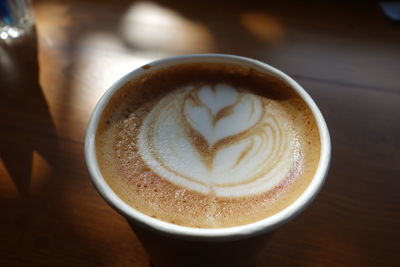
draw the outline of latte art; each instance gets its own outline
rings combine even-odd
[[[188,86],[179,89],[164,97],[148,114],[143,122],[138,138],[139,152],[145,163],[160,176],[174,184],[205,194],[214,194],[219,197],[238,197],[258,194],[272,189],[282,183],[296,172],[301,171],[298,167],[301,163],[302,158],[300,147],[290,116],[284,109],[273,100],[262,98],[242,88],[238,88],[225,84],[218,84],[214,86],[202,84]]]
[[[155,70],[146,69],[145,73],[127,82],[113,96],[103,112],[96,134],[96,155],[103,176],[114,192],[126,203],[140,212],[167,222],[191,227],[212,228],[236,226],[254,222],[275,214],[284,209],[299,197],[312,180],[319,161],[320,151],[320,137],[313,114],[306,104],[290,85],[273,75],[251,69],[242,64],[206,63],[200,62],[171,66]]]

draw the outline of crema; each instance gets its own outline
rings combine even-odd
[[[105,180],[119,197],[134,208],[148,215],[168,222],[191,227],[210,228],[227,227],[250,223],[274,215],[292,203],[305,189],[313,178],[320,157],[320,139],[316,123],[311,111],[295,90],[279,78],[273,75],[240,65],[216,63],[190,63],[154,70],[150,67],[140,76],[126,83],[112,98],[103,112],[96,136],[97,159]]]

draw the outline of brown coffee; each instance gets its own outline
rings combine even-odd
[[[148,215],[175,224],[203,228],[229,227],[254,222],[275,214],[289,205],[302,194],[314,176],[320,158],[320,138],[315,120],[310,109],[297,93],[283,80],[271,74],[267,74],[245,66],[221,63],[192,63],[172,66],[161,69],[146,68],[146,72],[123,85],[108,103],[102,115],[96,135],[96,150],[98,163],[105,180],[120,198],[134,208]]]

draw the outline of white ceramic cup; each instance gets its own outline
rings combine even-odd
[[[185,240],[191,242],[235,242],[257,236],[269,232],[293,218],[303,210],[316,196],[323,184],[329,168],[331,149],[330,137],[327,126],[323,117],[317,106],[307,92],[295,81],[287,75],[279,70],[262,62],[252,59],[238,56],[221,54],[198,54],[174,57],[158,60],[148,64],[146,68],[139,68],[127,74],[110,87],[98,102],[89,121],[85,142],[85,154],[87,166],[93,183],[100,194],[108,203],[126,218],[137,234],[143,230],[147,233],[145,235],[139,234],[139,239],[148,246],[148,241],[141,238],[148,239],[148,233],[168,239],[179,240]],[[193,62],[215,62],[248,66],[259,71],[274,75],[290,85],[306,102],[314,115],[319,130],[321,145],[321,151],[319,163],[313,179],[306,189],[293,203],[283,210],[271,216],[259,221],[239,226],[213,229],[185,227],[156,219],[144,214],[128,205],[115,194],[105,180],[100,171],[96,157],[95,136],[99,120],[105,107],[114,94],[128,81],[145,73],[178,64]],[[151,258],[153,252],[148,251]],[[150,242],[159,242],[155,240]],[[164,266],[161,262],[160,266]]]

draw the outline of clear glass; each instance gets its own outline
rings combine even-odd
[[[31,5],[31,0],[0,0],[0,39],[4,39],[17,38],[21,36],[25,33],[30,30],[34,23],[34,19],[32,10]]]

